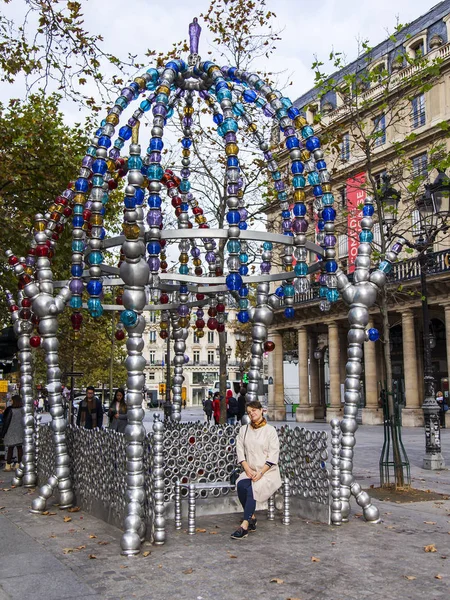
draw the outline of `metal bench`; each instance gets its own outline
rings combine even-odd
[[[182,526],[181,495],[181,488],[184,487],[188,489],[188,534],[193,536],[196,532],[196,490],[209,490],[217,488],[225,488],[234,489],[236,486],[227,481],[221,481],[202,483],[198,482],[186,483],[182,483],[180,479],[175,483],[174,504],[174,515],[175,529],[179,530]],[[290,488],[289,481],[286,477],[283,484],[283,510],[282,523],[286,525],[290,525]],[[275,520],[275,510],[274,495],[268,499],[268,520]]]

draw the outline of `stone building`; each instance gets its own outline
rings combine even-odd
[[[349,121],[348,94],[354,92],[345,88],[345,75],[364,69],[379,69],[380,81],[359,92],[361,110],[370,103],[373,119],[378,95],[381,107],[376,123],[379,134],[372,156],[372,172],[380,181],[384,172],[393,170],[397,150],[400,144],[406,158],[410,163],[412,175],[426,174],[432,182],[437,174],[427,168],[432,145],[438,140],[448,154],[449,148],[441,123],[450,121],[450,2],[445,0],[396,34],[396,39],[390,38],[371,50],[369,63],[364,55],[333,75],[338,87],[319,98],[317,89],[310,90],[295,101],[294,105],[300,109],[309,123],[317,122],[317,113],[321,116],[320,124],[314,126],[319,138],[328,131],[339,130],[339,148],[337,158],[332,166],[332,184],[336,207],[350,214],[349,185],[359,177],[363,177],[367,169],[366,157],[358,150],[357,135]],[[273,385],[269,386],[269,409],[275,419],[285,418],[283,363],[289,338],[298,354],[299,405],[296,413],[298,421],[308,422],[316,419],[342,417],[348,325],[346,308],[340,300],[327,312],[320,312],[318,284],[313,282],[307,294],[296,295],[295,318],[287,322],[281,309],[276,314],[270,337],[277,346],[269,358],[269,377],[273,377]],[[402,409],[403,426],[423,425],[423,330],[421,314],[420,271],[417,256],[413,254],[397,263],[389,275],[388,284],[390,292],[403,288],[390,296],[389,313],[393,377]],[[448,240],[442,235],[430,250],[430,266],[427,279],[432,341],[432,360],[436,390],[441,390],[449,397],[450,329],[450,255]],[[361,418],[363,424],[381,424],[383,419],[379,398],[385,377],[381,342],[367,342],[364,349],[364,372],[362,382]],[[422,57],[426,61],[439,61],[440,75],[430,88],[411,98],[407,89],[420,68],[399,57]],[[404,117],[396,127],[390,127],[383,78],[393,80],[392,93],[400,96],[404,109]],[[358,245],[350,230],[338,236],[337,248],[338,262],[345,272],[351,272],[352,255]],[[399,211],[408,222],[410,235],[414,232],[416,211],[408,209],[408,196],[403,190]],[[275,231],[279,211],[275,204],[267,208],[268,222]],[[380,310],[373,308],[371,326],[380,328]],[[280,171],[288,158],[286,152],[279,156]],[[378,223],[375,229],[375,244],[380,234]],[[339,82],[344,91],[339,93]]]

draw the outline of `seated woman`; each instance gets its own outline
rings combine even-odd
[[[237,480],[237,488],[238,496],[244,510],[243,520],[240,527],[231,535],[231,539],[241,539],[247,537],[249,531],[255,531],[257,522],[254,512],[256,508],[256,503],[266,502],[282,484],[278,465],[279,453],[279,439],[275,427],[269,425],[263,416],[263,409],[260,401],[252,401],[247,404],[247,413],[250,419],[250,423],[241,427],[236,441],[237,453],[237,458],[244,471]]]

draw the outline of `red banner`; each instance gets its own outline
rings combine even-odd
[[[357,250],[359,245],[359,234],[361,231],[361,225],[362,211],[360,207],[364,202],[366,197],[365,182],[365,172],[362,172],[347,180],[346,185],[347,206],[348,214],[348,273],[355,271],[355,262],[357,254]]]

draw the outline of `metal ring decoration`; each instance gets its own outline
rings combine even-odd
[[[340,452],[340,423],[338,419],[333,419],[330,421],[331,431],[331,464],[332,468],[331,473],[331,523],[336,526],[340,526],[342,523],[342,517],[341,510],[342,506],[340,496],[340,460],[339,456]]]

